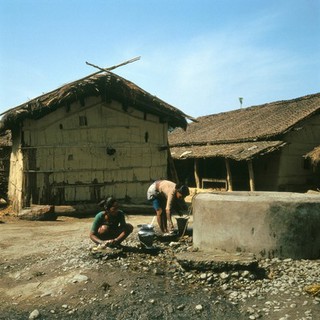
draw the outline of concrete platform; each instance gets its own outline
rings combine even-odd
[[[211,271],[220,272],[218,271],[241,270],[245,270],[256,271],[258,267],[258,262],[253,255],[247,254],[233,253],[229,253],[222,251],[216,251],[208,253],[209,252],[196,251],[188,252],[184,252],[176,254],[177,260],[182,267],[187,270]]]
[[[221,250],[231,253],[241,252],[255,254],[257,258],[271,258],[275,257],[299,259],[320,259],[320,195],[280,192],[218,192],[214,193],[201,193],[196,195],[193,200],[193,245],[203,251],[209,251]]]

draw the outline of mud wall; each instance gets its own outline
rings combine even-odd
[[[50,204],[57,205],[84,202],[94,203],[111,194],[120,199],[127,199],[136,202],[146,200],[146,191],[152,180],[167,177],[167,151],[161,147],[167,144],[167,124],[160,121],[159,117],[139,111],[134,108],[128,107],[124,108],[120,103],[113,101],[106,103],[97,98],[88,98],[83,105],[75,103],[67,107],[62,107],[40,119],[34,120],[26,119],[21,129],[21,148],[16,141],[15,161],[20,163],[13,163],[14,170],[19,166],[23,167],[23,177],[19,176],[12,172],[17,188],[11,192],[12,197],[24,199],[23,207],[33,204]]]
[[[8,182],[10,166],[10,162],[11,146],[9,147],[0,147],[0,198],[7,199],[8,187]]]

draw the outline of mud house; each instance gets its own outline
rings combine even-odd
[[[169,141],[171,152],[180,180],[187,180],[190,185],[198,188],[209,187],[227,190],[288,191],[300,192],[312,188],[319,187],[319,176],[315,175],[309,158],[305,156],[320,144],[320,93],[285,101],[279,101],[197,118],[197,122],[189,124],[186,132],[179,129],[174,130],[169,136]]]
[[[133,83],[111,72],[97,73],[65,85],[51,92],[45,94],[7,111],[1,119],[1,133],[9,129],[12,133],[12,148],[8,192],[8,196],[15,210],[35,204],[72,204],[82,202],[94,203],[111,194],[120,199],[138,201],[145,199],[147,188],[151,180],[166,177],[168,154],[167,136],[168,128],[180,127],[185,130],[187,124],[186,116],[183,112],[145,91]]]

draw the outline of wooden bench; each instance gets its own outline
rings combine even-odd
[[[227,183],[226,179],[220,179],[206,178],[202,178],[202,189],[204,189],[204,184],[207,183],[212,183],[219,184],[221,186],[222,183],[224,189],[227,190]]]

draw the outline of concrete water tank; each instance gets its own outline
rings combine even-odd
[[[281,192],[227,192],[225,193],[199,193],[193,199],[193,245],[203,251],[225,250],[227,252],[243,252],[252,253],[258,258],[271,258],[275,257],[301,259],[320,259],[320,195],[314,194],[305,194]]]

